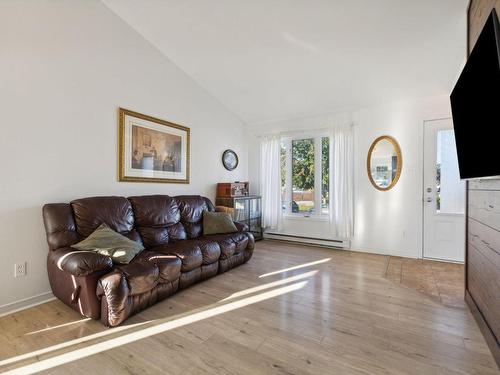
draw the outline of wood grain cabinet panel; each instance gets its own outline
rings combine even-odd
[[[473,180],[469,181],[469,190],[496,190],[500,191],[500,179],[485,179],[483,180]]]
[[[469,244],[480,250],[490,261],[493,264],[500,270],[500,232],[499,232],[472,219],[469,219],[468,227],[469,231],[468,237],[469,239]]]
[[[469,193],[469,206],[468,217],[473,219],[490,227],[500,231],[500,191],[470,190]]]
[[[500,368],[500,347],[498,339],[500,338],[500,187],[500,179],[483,179],[468,182],[467,226],[468,224],[466,254],[466,300],[484,335],[494,357]],[[500,0],[470,0],[468,12],[468,52],[472,50],[489,15],[494,7],[500,15]]]
[[[500,336],[500,231],[480,222],[469,216],[468,223],[468,252],[467,256],[468,266],[468,288],[470,293],[493,333],[498,344]],[[471,191],[468,193],[475,193],[475,198],[479,198],[476,193],[489,193],[485,196],[479,195],[483,198],[491,196],[491,193],[500,193],[500,192],[475,192]],[[488,199],[477,199],[485,204],[488,205]],[[485,210],[479,208],[478,212],[484,212]],[[489,222],[489,215],[484,222]],[[493,225],[497,225],[496,221]]]
[[[485,23],[487,18],[494,7],[498,10],[500,9],[500,0],[472,0],[469,9],[469,51],[471,51],[474,46]]]
[[[491,262],[489,258],[493,255],[490,249],[483,246],[479,249],[469,243],[469,264],[468,266],[470,271],[468,275],[469,280],[469,290],[490,328],[495,336],[497,343],[500,336],[500,268]],[[491,253],[486,255],[484,253]]]

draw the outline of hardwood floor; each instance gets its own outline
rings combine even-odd
[[[431,298],[447,306],[465,308],[464,295],[464,265],[437,261],[396,257],[391,256],[387,258],[386,274],[384,275],[391,281],[416,290],[427,295]]]
[[[127,320],[123,326],[108,330],[98,322],[83,318],[57,300],[0,319],[0,371],[11,370],[15,373],[96,374],[416,374],[500,374],[473,318],[462,302],[444,300],[441,285],[449,285],[453,291],[462,286],[439,265],[425,264],[426,273],[421,274],[422,266],[400,258],[263,241],[257,244],[254,256],[249,263],[183,291]],[[438,292],[434,295],[419,287],[429,276],[429,268]]]

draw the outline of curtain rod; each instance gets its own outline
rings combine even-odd
[[[265,133],[257,134],[254,135],[258,138],[275,135],[284,136],[290,136],[304,134],[310,134],[326,132],[332,129],[339,129],[348,127],[353,128],[359,126],[351,122],[351,124],[349,125],[340,127],[336,127],[330,128],[332,127],[319,128],[307,130],[297,130],[277,131]]]

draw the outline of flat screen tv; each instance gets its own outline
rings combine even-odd
[[[460,174],[462,179],[482,178],[500,176],[500,26],[496,12],[493,10],[486,23],[451,94],[451,104]]]

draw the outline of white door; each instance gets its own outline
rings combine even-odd
[[[465,252],[465,182],[460,180],[452,120],[448,119],[424,121],[424,186],[423,199],[424,203],[423,226],[424,233],[423,240],[423,257],[427,258],[459,262],[464,262]]]

